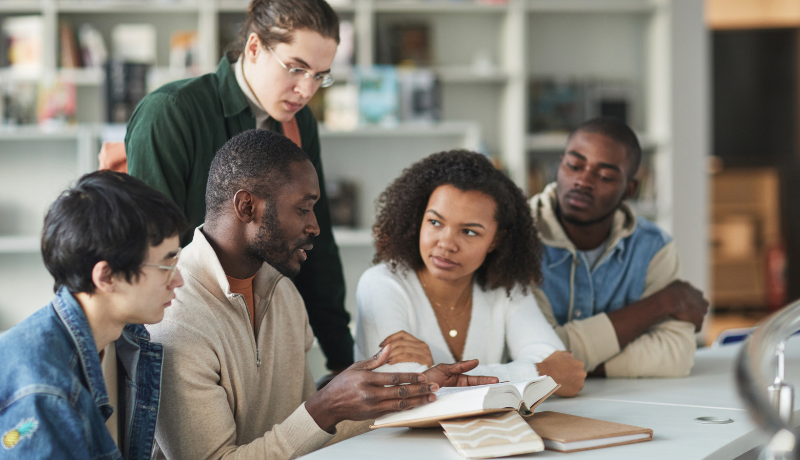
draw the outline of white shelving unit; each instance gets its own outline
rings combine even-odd
[[[639,91],[633,116],[644,145],[654,156],[656,165],[657,203],[651,206],[661,224],[675,235],[687,277],[703,289],[706,285],[705,231],[706,197],[705,158],[708,140],[707,42],[701,0],[511,0],[501,5],[469,0],[355,0],[333,5],[342,18],[353,22],[356,34],[354,65],[375,64],[380,30],[394,23],[408,21],[429,24],[434,68],[442,81],[443,123],[431,126],[400,125],[393,129],[367,128],[348,133],[321,131],[323,158],[328,179],[357,176],[367,184],[362,190],[361,231],[337,231],[346,265],[351,258],[359,268],[372,254],[368,230],[374,197],[406,166],[432,152],[455,147],[477,148],[485,145],[491,155],[499,157],[516,183],[525,188],[529,161],[563,148],[565,137],[528,134],[528,81],[545,76],[619,78],[634,82]],[[168,38],[174,30],[197,30],[201,47],[199,59],[202,70],[213,71],[219,61],[221,31],[244,19],[248,1],[235,0],[0,0],[0,19],[14,15],[41,14],[45,22],[43,74],[57,74],[78,84],[80,126],[49,133],[34,129],[0,130],[0,161],[4,170],[7,157],[43,144],[62,141],[61,151],[70,147],[80,166],[63,173],[64,185],[94,166],[98,138],[121,136],[119,127],[111,136],[103,125],[103,72],[91,69],[58,69],[58,22],[66,19],[74,28],[87,21],[95,25],[110,45],[110,30],[116,23],[151,22],[158,31],[156,66],[168,74]],[[11,325],[4,312],[18,307],[0,284],[0,330]],[[9,269],[4,263],[16,240],[0,240],[0,281]],[[358,272],[347,267],[348,301],[353,299]],[[2,220],[11,214],[0,205],[0,238],[9,238]],[[26,212],[40,220],[47,200]],[[28,78],[0,68],[0,80],[12,78]],[[349,79],[353,69],[334,69],[342,81]],[[12,196],[9,185],[0,181],[0,197]],[[167,75],[164,80],[182,78],[186,75]],[[18,246],[33,248],[29,242]]]

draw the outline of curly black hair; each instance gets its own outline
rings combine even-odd
[[[400,264],[415,271],[425,266],[419,250],[421,225],[429,199],[435,189],[442,185],[451,185],[463,191],[478,191],[492,197],[497,205],[495,216],[498,226],[499,242],[476,272],[475,280],[482,289],[506,288],[508,294],[519,283],[526,293],[528,286],[540,284],[542,279],[541,269],[542,247],[534,226],[530,208],[521,190],[483,155],[465,150],[453,150],[433,154],[407,168],[380,196],[377,203],[377,220],[373,227],[376,249],[373,263],[387,262],[394,272]]]

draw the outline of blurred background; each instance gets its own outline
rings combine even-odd
[[[800,285],[791,282],[800,272],[800,242],[788,236],[800,234],[800,210],[791,197],[800,195],[799,128],[800,0],[332,0],[341,20],[341,42],[332,68],[337,83],[319,91],[310,104],[321,126],[322,155],[348,289],[347,309],[355,315],[355,284],[372,259],[371,227],[376,196],[409,164],[434,152],[463,146],[489,155],[530,197],[552,181],[569,131],[583,120],[600,115],[621,117],[635,129],[645,150],[639,194],[630,202],[639,213],[657,222],[675,237],[682,263],[682,276],[705,291],[714,308],[698,341],[710,344],[721,329],[750,325],[800,295]],[[0,0],[0,331],[8,329],[45,304],[52,297],[52,281],[41,260],[39,240],[43,217],[50,202],[79,176],[97,168],[97,155],[103,141],[122,141],[130,114],[142,97],[164,83],[214,71],[225,48],[235,38],[249,5],[243,0]]]

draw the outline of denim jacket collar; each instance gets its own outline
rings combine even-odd
[[[82,308],[66,287],[61,287],[52,303],[55,311],[74,341],[81,366],[83,370],[91,395],[104,416],[110,416],[112,410],[109,404],[109,399],[103,375],[99,353],[90,325]]]
[[[556,214],[557,199],[556,192],[556,183],[551,183],[540,193],[531,198],[530,202],[539,235],[543,244],[556,248],[560,248],[565,250],[563,257],[557,259],[550,264],[550,268],[557,266],[570,260],[569,256],[576,257],[577,249],[564,230]],[[611,232],[606,244],[606,249],[601,257],[599,264],[608,257],[611,252],[616,251],[618,258],[622,259],[625,248],[625,238],[629,236],[635,231],[637,223],[636,217],[633,211],[624,201],[615,214]]]

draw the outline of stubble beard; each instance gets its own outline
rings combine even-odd
[[[297,275],[300,270],[299,266],[293,266],[292,261],[296,249],[291,248],[284,233],[280,227],[276,211],[274,207],[269,207],[264,214],[262,224],[258,231],[255,241],[250,244],[247,251],[250,255],[261,262],[266,262],[283,275],[291,278]],[[311,243],[313,236],[309,235],[310,237],[297,245],[300,246]]]
[[[559,204],[556,210],[557,216],[564,221],[572,225],[580,227],[588,227],[604,221],[614,215],[621,205],[624,200],[624,197],[619,200],[616,206],[607,213],[599,217],[592,219],[584,220],[564,214],[561,205]]]

